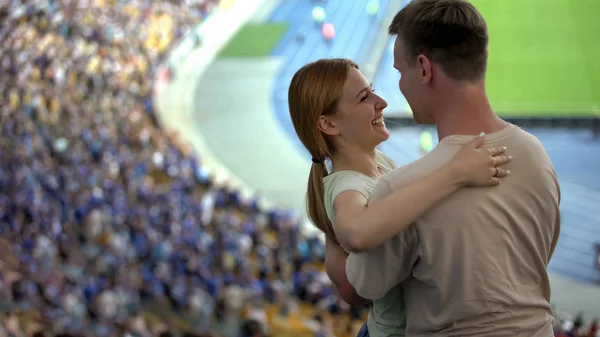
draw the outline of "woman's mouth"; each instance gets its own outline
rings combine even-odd
[[[385,126],[385,122],[383,116],[381,116],[376,119],[372,121],[372,125],[377,126]]]

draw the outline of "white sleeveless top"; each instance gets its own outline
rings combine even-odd
[[[404,295],[402,285],[398,285],[387,293],[384,297],[373,302],[367,322],[370,337],[404,337],[406,324]],[[344,191],[351,190],[359,192],[368,200],[371,196],[373,189],[380,179],[371,177],[359,172],[348,170],[342,170],[328,175],[323,179],[324,187],[324,200],[327,214],[329,219],[335,228],[334,201],[337,196]],[[377,151],[376,158],[378,166],[385,175],[390,172],[396,167],[393,161],[382,152]]]

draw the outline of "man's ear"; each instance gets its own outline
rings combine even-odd
[[[319,118],[318,125],[319,130],[328,135],[333,136],[338,135],[339,133],[339,129],[338,129],[334,120],[328,116],[321,115]]]
[[[432,81],[434,74],[434,67],[431,61],[426,55],[422,54],[421,54],[417,56],[416,64],[419,70],[422,83],[425,84],[429,83]]]

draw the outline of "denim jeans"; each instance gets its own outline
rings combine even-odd
[[[370,337],[367,325],[367,322],[365,322],[359,331],[357,335],[357,337]]]

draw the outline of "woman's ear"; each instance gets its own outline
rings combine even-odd
[[[339,130],[336,125],[335,121],[329,116],[325,116],[321,115],[319,118],[318,125],[319,130],[320,130],[324,133],[331,136],[334,136],[339,134]]]

